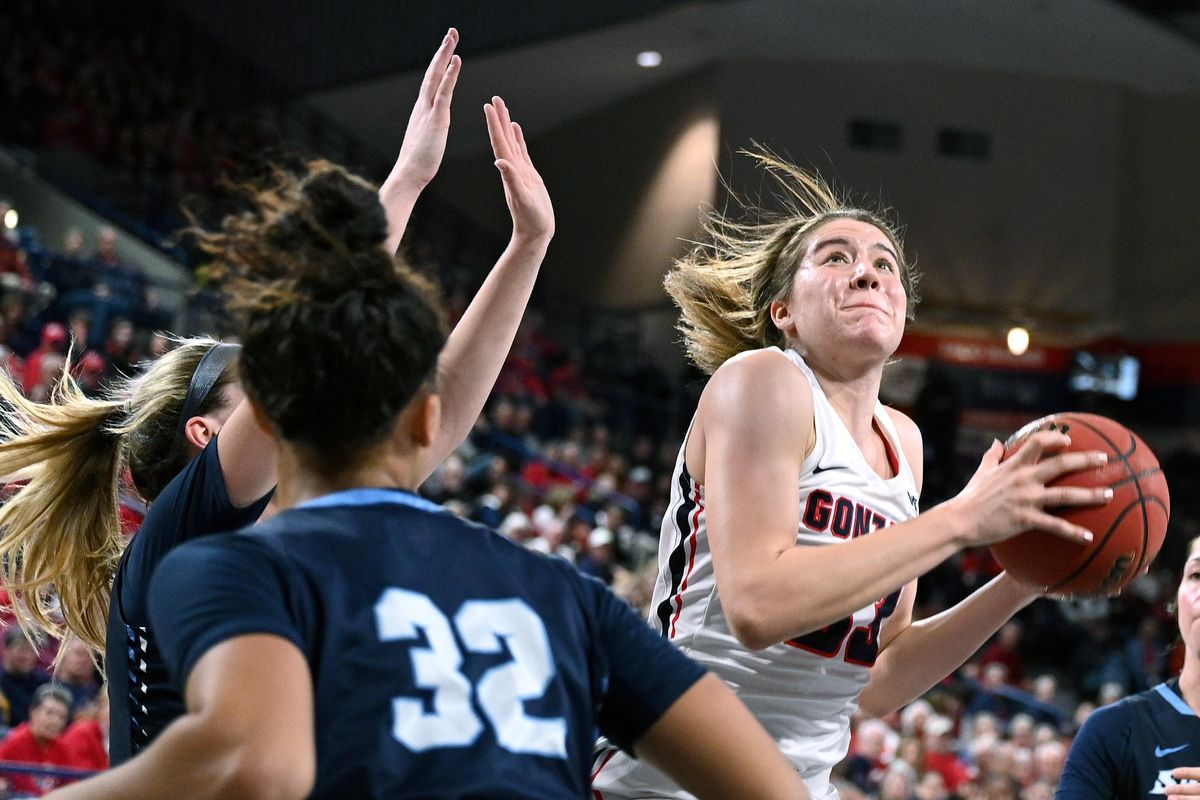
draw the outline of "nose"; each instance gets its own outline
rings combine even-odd
[[[851,287],[857,289],[878,289],[880,285],[877,271],[860,260],[856,265],[853,273],[851,277]]]

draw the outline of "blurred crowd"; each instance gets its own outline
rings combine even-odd
[[[121,259],[116,232],[107,226],[94,231],[91,248],[82,230],[70,229],[60,250],[44,249],[33,230],[0,223],[0,364],[31,398],[41,401],[47,399],[62,372],[69,350],[73,356],[72,373],[86,393],[96,395],[104,383],[117,375],[131,375],[137,362],[163,354],[169,345],[167,337],[154,332],[169,330],[174,315],[159,305],[154,288],[140,270]],[[10,203],[0,195],[0,221],[12,211]]]
[[[103,4],[75,3],[64,0],[9,0],[0,16],[0,141],[39,150],[63,147],[86,154],[109,170],[116,180],[104,188],[107,200],[132,217],[163,233],[180,226],[179,200],[192,192],[211,188],[236,153],[256,152],[273,140],[270,129],[220,109],[217,94],[201,82],[202,71],[192,68],[182,51],[164,39],[151,36],[123,14],[113,13]]]

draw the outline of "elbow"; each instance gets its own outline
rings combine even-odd
[[[301,800],[309,796],[315,784],[315,765],[311,759],[294,759],[283,753],[273,755],[260,752],[247,751],[234,758],[219,796],[223,798],[241,800]]]
[[[725,601],[724,611],[731,631],[741,644],[751,650],[758,651],[779,643],[823,628],[828,622],[805,614],[800,616],[781,614],[779,604],[765,598],[756,600],[749,592],[740,594],[736,602]]]
[[[895,711],[900,707],[895,704],[888,702],[885,699],[871,696],[870,697],[865,691],[859,700],[859,711],[869,717],[876,719],[880,719]]]
[[[727,604],[725,609],[726,617],[730,629],[741,645],[752,651],[759,651],[778,643],[783,640],[769,618],[757,604],[746,600],[733,604]]]

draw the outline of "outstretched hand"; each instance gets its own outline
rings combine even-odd
[[[1092,541],[1092,532],[1046,511],[1050,508],[1102,505],[1112,498],[1112,490],[1106,487],[1090,488],[1048,485],[1063,475],[1100,466],[1108,461],[1104,452],[1061,452],[1071,443],[1067,435],[1052,431],[1042,431],[1032,435],[1013,456],[1002,462],[1004,447],[996,441],[985,454],[977,471],[962,492],[951,502],[963,508],[972,528],[961,544],[965,546],[987,545],[1029,530],[1041,530],[1075,542],[1086,543]]]
[[[450,112],[454,89],[461,70],[461,59],[454,51],[460,38],[456,29],[450,28],[430,63],[424,76],[417,100],[411,113],[401,149],[389,180],[400,180],[422,188],[431,181],[439,169],[445,150],[450,121]]]
[[[541,177],[532,163],[520,125],[511,120],[507,106],[501,98],[494,97],[484,107],[490,141],[496,158],[495,165],[501,174],[506,199],[513,221],[513,238],[528,242],[546,242],[553,236],[555,223],[552,203]]]

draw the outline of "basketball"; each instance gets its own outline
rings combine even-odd
[[[1113,499],[1103,506],[1048,510],[1093,532],[1095,539],[1089,544],[1080,544],[1049,533],[1029,531],[992,546],[991,550],[1010,575],[1025,583],[1046,588],[1046,593],[1061,597],[1114,594],[1126,585],[1154,559],[1162,544],[1171,511],[1167,483],[1156,456],[1139,437],[1120,423],[1102,416],[1083,413],[1058,413],[1039,419],[1018,430],[1005,444],[1005,459],[1014,454],[1031,435],[1042,430],[1058,430],[1071,437],[1070,451],[1104,451],[1110,457],[1106,465],[1065,475],[1049,486],[1112,487]]]

